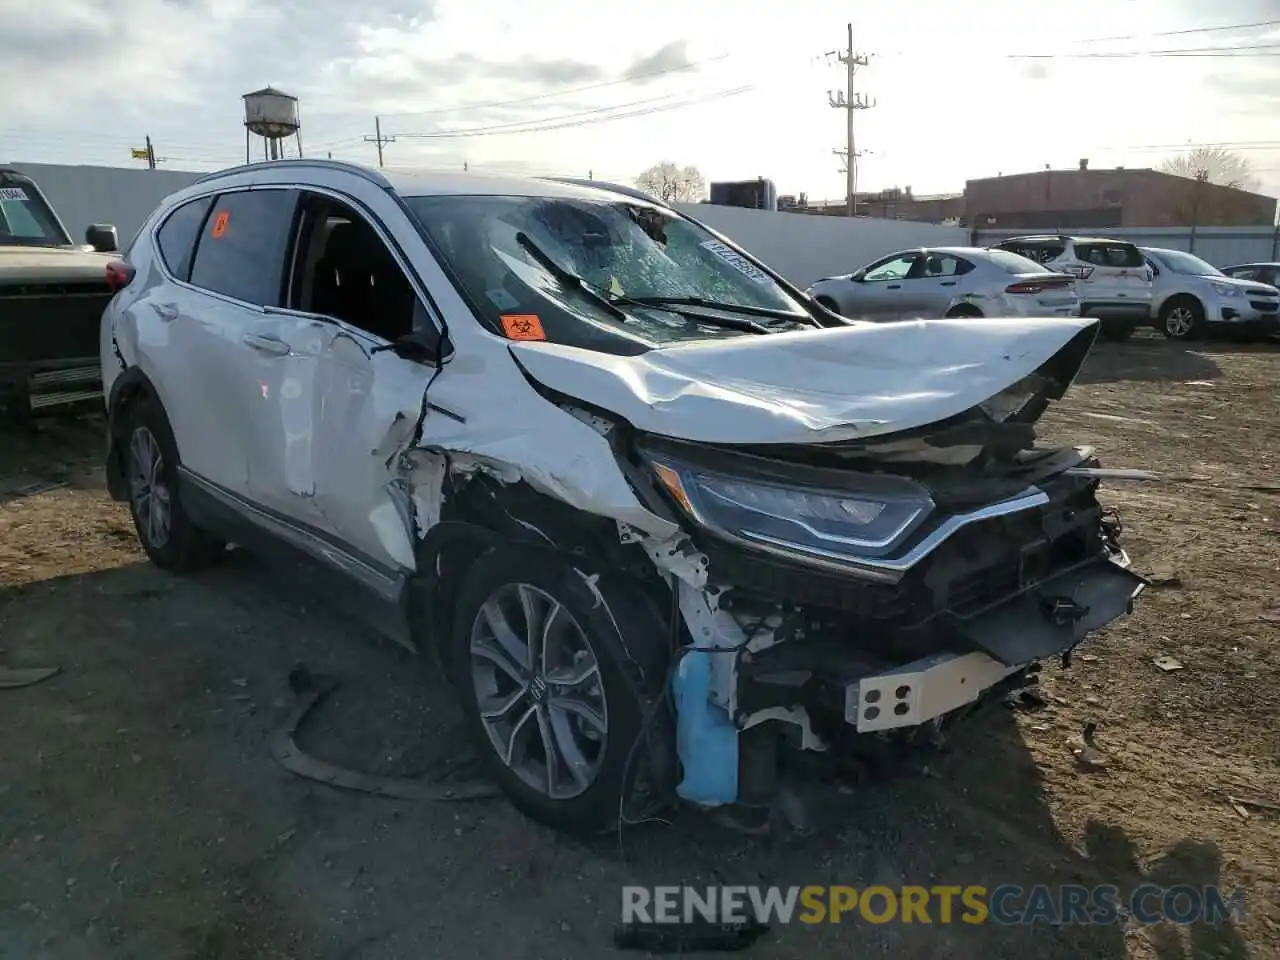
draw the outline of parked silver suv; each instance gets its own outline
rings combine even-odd
[[[217,561],[229,542],[314,562],[313,582],[454,678],[470,732],[494,779],[529,815],[566,828],[605,828],[637,797],[678,797],[704,807],[767,802],[767,772],[782,743],[832,753],[887,738],[934,738],[977,705],[1028,685],[1042,660],[1064,657],[1091,633],[1126,613],[1142,585],[1119,544],[1120,526],[1095,497],[1101,475],[1089,449],[1037,446],[1033,423],[1072,384],[1097,334],[1085,318],[960,319],[879,324],[847,322],[828,312],[726,238],[664,205],[605,187],[470,175],[395,175],[330,161],[281,160],[214,173],[162,202],[113,273],[119,288],[102,319],[100,348],[109,414],[108,489],[129,505],[142,546],[156,565],[179,572]]]
[[[1144,256],[1134,244],[1114,239],[1055,235],[1012,237],[993,246],[1031,259],[1052,270],[1075,277],[1081,315],[1100,318],[1103,337],[1115,340],[1126,340],[1137,327],[1149,323],[1152,294],[1152,274]]]
[[[1230,333],[1247,336],[1265,336],[1277,331],[1277,319],[1280,315],[1280,289],[1253,280],[1231,277],[1205,261],[1187,252],[1169,249],[1143,247],[1142,251],[1154,273],[1152,317],[1158,327],[1169,339],[1190,340],[1218,333]]]

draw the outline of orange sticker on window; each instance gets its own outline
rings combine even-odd
[[[221,238],[225,232],[229,221],[229,213],[225,211],[221,211],[216,214],[211,231],[211,236],[216,239]]]
[[[538,315],[501,315],[501,321],[504,331],[509,339],[520,341],[543,341],[547,339]]]

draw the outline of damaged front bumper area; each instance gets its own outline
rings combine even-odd
[[[847,745],[863,734],[935,735],[985,697],[1024,686],[1043,660],[1067,656],[1089,634],[1128,612],[1147,581],[1131,571],[1120,541],[1120,521],[1098,505],[1092,455],[1086,450],[1031,451],[975,481],[975,471],[954,465],[931,473],[933,480],[772,460],[657,440],[641,450],[662,490],[688,520],[704,576],[680,578],[680,608],[693,641],[681,660],[705,659],[705,669],[677,671],[677,703],[689,683],[705,685],[706,698],[736,734],[775,720],[786,724],[804,749],[825,750]],[[704,775],[707,768],[732,762],[688,755],[697,738],[687,733],[681,742],[685,798],[712,805],[735,800],[738,786]],[[675,571],[676,557],[658,557],[656,562]]]

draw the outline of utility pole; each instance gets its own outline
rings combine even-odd
[[[856,160],[859,155],[855,146],[854,111],[869,109],[875,106],[875,101],[865,100],[854,91],[855,74],[858,67],[867,66],[869,62],[868,56],[854,53],[852,23],[847,26],[847,43],[845,51],[831,51],[828,56],[834,55],[846,68],[846,90],[838,92],[829,91],[829,103],[832,108],[845,110],[846,114],[846,148],[843,154],[846,160],[845,168],[847,189],[847,216],[854,217],[856,210]]]
[[[1193,199],[1189,245],[1189,252],[1194,254],[1200,217],[1203,188],[1208,181],[1209,174],[1208,170],[1200,170],[1195,172],[1194,178],[1195,184],[1193,188]]]
[[[155,153],[151,139],[148,134],[146,137],[146,146],[148,166],[150,170],[156,170],[156,162]]]
[[[364,142],[376,142],[378,155],[379,167],[384,166],[383,145],[395,142],[395,136],[384,137],[381,133],[380,121],[380,117],[375,117],[375,137],[364,136]]]

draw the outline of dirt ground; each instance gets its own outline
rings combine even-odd
[[[1126,345],[1099,344],[1078,386],[1045,419],[1050,438],[1095,444],[1105,465],[1167,470],[1179,483],[1106,485],[1104,498],[1119,509],[1137,568],[1158,578],[1131,618],[1085,645],[1070,670],[1046,669],[1042,711],[990,711],[922,773],[877,780],[845,795],[809,837],[759,842],[713,828],[692,814],[584,845],[528,823],[502,800],[439,805],[382,799],[308,783],[278,768],[269,754],[270,733],[290,709],[287,674],[297,662],[338,677],[342,685],[305,737],[325,757],[402,775],[428,772],[458,753],[457,719],[446,683],[426,676],[413,658],[237,553],[225,567],[187,580],[170,577],[143,563],[127,514],[102,492],[100,423],[53,423],[37,435],[0,432],[0,666],[59,665],[60,675],[32,687],[0,691],[0,958],[233,960],[267,958],[595,958],[608,953],[623,883],[880,884],[1218,884],[1247,891],[1244,922],[1213,927],[921,925],[792,926],[773,930],[747,954],[756,958],[847,957],[879,953],[957,958],[1280,958],[1280,435],[1280,347],[1210,344],[1191,349],[1141,335]],[[1087,720],[1095,721],[1104,767],[1083,768],[1070,746]],[[1153,660],[1174,657],[1182,669],[1165,672]]]

